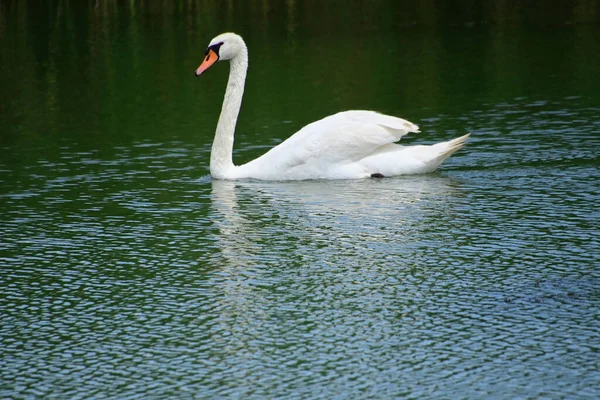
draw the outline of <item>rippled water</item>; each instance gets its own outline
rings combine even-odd
[[[598,109],[579,109],[575,98],[558,104],[541,104],[524,100],[485,107],[462,118],[467,126],[478,126],[469,145],[436,174],[392,179],[333,182],[226,182],[194,177],[198,162],[205,166],[208,152],[179,142],[162,143],[140,142],[129,148],[117,148],[107,157],[62,146],[57,159],[43,159],[14,168],[4,165],[1,203],[2,321],[1,396],[81,397],[196,396],[313,397],[505,397],[597,397],[598,391],[600,276],[598,136]],[[438,118],[422,123],[425,132]]]
[[[588,0],[554,1],[555,7],[489,1],[458,8],[437,2],[352,2],[337,10],[330,2],[256,2],[197,0],[182,2],[30,2],[17,0],[0,4],[0,398],[298,398],[309,399],[350,398],[600,398],[600,102],[597,3]],[[250,49],[250,71],[236,138],[235,161],[247,162],[310,121],[344,109],[373,109],[407,118],[421,127],[422,133],[403,138],[409,144],[429,144],[472,132],[470,143],[433,174],[400,178],[303,182],[213,181],[208,175],[209,151],[228,69],[221,64],[201,79],[192,79],[209,39],[227,29],[244,34]]]

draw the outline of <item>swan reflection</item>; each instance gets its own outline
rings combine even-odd
[[[212,185],[210,219],[217,229],[212,229],[215,248],[210,264],[223,276],[218,288],[226,295],[219,297],[222,319],[234,318],[237,331],[224,340],[244,346],[257,324],[256,310],[271,309],[285,297],[288,303],[300,301],[309,294],[316,297],[362,289],[366,281],[384,281],[404,268],[411,268],[401,260],[421,260],[423,240],[445,223],[437,219],[445,214],[450,218],[455,218],[452,208],[452,199],[463,195],[457,183],[448,178],[436,176],[410,177],[412,178],[350,181],[312,181],[290,182],[234,181],[213,180]],[[278,324],[290,316],[283,312],[278,318]]]
[[[224,263],[230,267],[266,266],[271,262],[281,263],[283,259],[294,265],[325,262],[332,257],[339,257],[351,255],[365,257],[388,253],[403,246],[422,239],[432,219],[451,212],[451,199],[462,194],[457,182],[445,177],[435,176],[421,176],[395,179],[344,181],[309,181],[281,182],[212,180],[211,219],[218,229],[212,231],[218,232],[216,240]]]

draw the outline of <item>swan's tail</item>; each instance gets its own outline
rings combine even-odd
[[[436,168],[444,161],[453,154],[457,151],[462,148],[469,138],[471,134],[469,132],[468,134],[446,142],[436,144],[432,146],[432,150],[436,151],[439,154],[432,159],[432,163],[437,163]]]
[[[445,160],[464,146],[470,136],[470,133],[452,140],[428,146],[423,146],[423,151],[419,157],[424,165],[424,172],[434,172]]]
[[[361,164],[367,168],[371,175],[395,176],[397,175],[429,173],[434,171],[449,157],[464,146],[470,136],[470,133],[452,140],[431,145],[426,145],[404,146],[396,144],[390,144],[383,146],[375,153],[361,160]]]

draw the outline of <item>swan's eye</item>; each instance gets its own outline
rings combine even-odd
[[[217,56],[218,54],[219,56],[219,52],[220,48],[223,44],[223,42],[222,42],[215,44],[208,47],[205,54],[208,56],[210,50],[213,50]]]

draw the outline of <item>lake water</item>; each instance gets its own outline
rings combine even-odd
[[[600,8],[595,1],[555,2],[549,7],[466,2],[461,7],[428,2],[355,2],[222,2],[10,1],[0,3],[0,398],[600,398],[600,68]],[[217,65],[198,79],[192,77],[211,38],[228,29],[244,35],[251,55],[248,81],[236,137],[234,160],[241,164],[259,155],[311,121],[344,109],[373,109],[405,118],[419,125],[422,132],[405,138],[408,144],[429,144],[472,132],[470,143],[433,174],[376,180],[283,182],[213,181],[208,174],[210,148],[228,72],[227,65]]]

